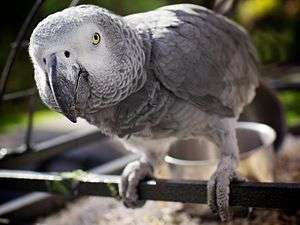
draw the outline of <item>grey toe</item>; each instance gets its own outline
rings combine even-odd
[[[207,197],[208,205],[211,210],[213,213],[217,213],[218,209],[216,201],[216,184],[215,186],[216,181],[214,176],[214,174],[208,182],[207,185]]]
[[[233,168],[225,168],[227,169],[218,170],[213,174],[211,178],[208,182],[207,191],[208,204],[213,213],[217,213],[220,217],[222,221],[227,221],[231,219],[231,213],[229,209],[229,202],[230,186],[230,182],[242,182],[246,180],[244,179],[237,174]]]
[[[121,182],[119,186],[121,198],[125,206],[129,208],[135,208],[142,207],[145,203],[145,201],[141,200],[139,200],[138,191],[138,186],[140,182],[146,178],[149,178],[153,176],[153,168],[151,164],[147,162],[143,161],[134,161],[126,166],[122,174]]]
[[[230,177],[228,176],[219,176],[217,177],[216,188],[216,199],[218,210],[219,215],[222,221],[226,221],[230,219],[229,204],[229,193],[230,181]]]

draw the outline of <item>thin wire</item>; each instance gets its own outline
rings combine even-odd
[[[10,93],[8,93],[4,95],[2,100],[5,101],[9,101],[17,99],[29,97],[37,93],[35,92],[37,91],[35,87],[34,88],[30,88],[25,90],[18,91]]]
[[[33,124],[34,118],[33,120],[35,110],[36,108],[36,95],[31,95],[29,99],[29,103],[28,108],[29,106],[28,112],[27,129],[25,135],[25,140],[24,138],[25,144],[25,151],[29,151],[33,150],[32,143]]]
[[[23,46],[23,41],[27,31],[33,19],[44,2],[46,0],[36,0],[32,8],[21,27],[20,31],[18,33],[15,41],[11,47],[10,51],[8,56],[3,70],[1,74],[0,83],[0,103],[5,98],[9,97],[13,98],[17,97],[30,96],[29,102],[28,117],[27,129],[25,135],[25,142],[26,150],[30,149],[33,125],[33,117],[35,109],[34,105],[35,101],[34,93],[33,89],[26,90],[22,92],[9,94],[11,96],[4,96],[5,91],[10,73],[18,52]]]
[[[42,5],[46,0],[36,0],[36,1],[28,15],[25,20],[19,32],[15,41],[11,47],[8,57],[0,78],[0,104],[2,100],[10,100],[23,97],[30,97],[29,99],[28,114],[27,127],[24,139],[26,151],[32,150],[32,143],[33,123],[34,119],[33,119],[35,111],[36,98],[35,93],[36,95],[36,89],[34,88],[23,91],[16,92],[4,95],[7,84],[8,79],[13,65],[16,59],[16,56],[20,48],[22,48],[24,44],[23,40],[28,29],[33,19]],[[78,4],[80,0],[74,0],[70,3],[70,7]]]
[[[41,7],[45,0],[37,0],[33,6],[30,12],[26,18],[18,34],[13,46],[12,46],[7,59],[3,70],[1,74],[0,83],[0,102],[1,102],[3,95],[4,95],[8,79],[10,73],[13,65],[15,61],[17,53],[22,45],[24,37],[28,28],[32,21],[32,20],[38,11],[39,8]]]
[[[76,6],[78,3],[79,5],[80,0],[72,0],[69,6],[69,7]]]

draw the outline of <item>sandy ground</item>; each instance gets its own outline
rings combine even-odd
[[[191,212],[186,210],[187,207],[179,203],[175,203],[157,202],[149,201],[143,208],[134,210],[123,207],[121,203],[113,199],[92,197],[80,199],[76,202],[71,204],[59,213],[40,220],[38,224],[57,225],[145,225],[180,225],[187,224],[194,225],[198,224],[209,225],[223,224],[216,220],[216,218],[208,214],[200,216]],[[300,140],[293,137],[289,137],[286,142],[282,150],[274,160],[274,165],[276,173],[275,176],[277,181],[294,182],[300,181]],[[254,209],[248,218],[237,218],[227,224],[240,225],[293,225],[300,224],[300,211],[288,212],[276,210],[270,210]]]

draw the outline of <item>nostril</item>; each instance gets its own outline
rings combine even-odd
[[[43,60],[44,64],[46,64],[46,59],[44,57]]]
[[[64,54],[66,58],[69,58],[70,56],[70,52],[69,51],[65,51]]]

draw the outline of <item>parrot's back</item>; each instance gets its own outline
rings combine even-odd
[[[256,87],[258,83],[257,77],[258,73],[258,62],[255,49],[246,31],[236,24],[224,17],[202,7],[190,4],[180,4],[163,7],[149,12],[126,16],[125,19],[130,25],[136,29],[149,32],[151,42],[151,50],[150,57],[151,67],[155,75],[166,89],[170,91],[177,97],[188,102],[197,107],[204,112],[222,117],[238,117],[243,107],[253,99]]]

